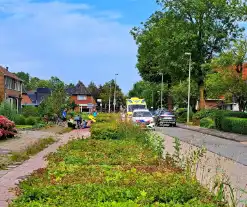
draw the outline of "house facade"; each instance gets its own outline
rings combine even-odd
[[[85,85],[84,85],[80,80],[77,85],[75,87],[67,89],[67,92],[70,97],[70,101],[75,103],[77,106],[75,109],[75,111],[80,112],[86,112],[90,111],[94,108],[96,107],[96,102],[93,97],[91,93],[90,93]]]
[[[50,88],[38,88],[35,90],[30,91],[26,92],[24,89],[24,92],[22,94],[23,98],[22,102],[22,106],[39,106],[42,102],[44,100],[49,96],[53,93],[52,92]]]
[[[23,81],[14,74],[10,72],[9,71],[8,67],[4,68],[5,67],[0,66],[0,100],[3,101],[5,100],[10,103],[11,107],[15,108],[18,111],[22,110],[21,109],[22,93]]]

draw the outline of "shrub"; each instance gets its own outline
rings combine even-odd
[[[188,122],[187,121],[187,109],[185,108],[181,108],[177,109],[175,113],[177,120],[177,122],[182,123]],[[193,116],[193,112],[191,109],[190,111],[190,120],[191,120]]]
[[[14,120],[15,124],[18,125],[26,125],[26,120],[24,116],[22,115],[17,115]]]
[[[14,121],[15,117],[16,117],[17,113],[16,109],[13,109],[9,103],[7,102],[2,102],[0,105],[0,115],[7,117],[9,120]]]
[[[117,124],[113,123],[113,124],[106,123],[108,124],[102,123],[96,123],[98,124],[93,124],[91,128],[91,135],[92,139],[104,139],[102,140],[109,139],[119,139],[120,137],[120,135]]]
[[[2,139],[12,137],[17,133],[17,130],[16,130],[14,122],[11,121],[7,118],[3,116],[0,116],[0,139]]]
[[[22,108],[22,112],[23,116],[28,117],[32,116],[33,117],[38,117],[39,115],[38,108],[33,106],[26,106]]]
[[[247,134],[247,118],[228,117],[223,117],[221,124],[221,128],[223,131],[236,133],[243,134]]]
[[[26,124],[29,125],[35,125],[36,124],[36,120],[35,117],[28,117],[26,120]]]
[[[222,130],[222,125],[223,125],[222,121],[224,117],[230,117],[243,118],[247,118],[247,114],[243,112],[225,111],[227,110],[218,110],[215,116],[215,125],[217,129]]]
[[[214,128],[215,127],[215,123],[213,119],[208,117],[204,117],[206,118],[202,118],[200,121],[200,126],[206,128]]]
[[[193,119],[202,119],[208,117],[214,119],[216,115],[216,113],[220,110],[216,109],[204,109],[199,111],[193,115]]]

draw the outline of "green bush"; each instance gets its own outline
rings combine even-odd
[[[182,123],[188,122],[187,121],[187,109],[185,108],[181,108],[177,109],[175,113],[177,120],[177,122]],[[190,119],[191,121],[193,116],[193,112],[191,109],[190,111]]]
[[[200,126],[206,128],[215,128],[215,123],[213,119],[208,117],[204,117],[206,118],[202,118],[200,121]]]
[[[104,123],[96,123],[92,125],[91,130],[91,135],[92,139],[104,139],[102,140],[109,139],[119,139],[120,137],[120,135],[117,124],[113,123],[114,124]]]
[[[26,118],[22,115],[16,115],[16,116],[14,120],[15,124],[18,125],[26,125]]]
[[[29,117],[27,118],[26,119],[26,125],[35,125],[36,124],[36,120],[35,117]]]
[[[223,131],[236,133],[243,134],[247,135],[247,118],[228,117],[223,117],[221,124],[221,128]]]
[[[38,108],[33,106],[25,106],[22,108],[22,112],[23,116],[28,117],[32,116],[33,117],[38,117],[39,115]]]
[[[223,130],[222,127],[223,123],[222,122],[223,118],[228,117],[244,118],[247,118],[247,113],[243,112],[238,112],[223,110],[218,110],[216,114],[215,115],[215,125],[218,130]]]
[[[219,110],[217,109],[204,109],[199,111],[193,115],[193,119],[202,119],[208,117],[214,119],[216,115]]]
[[[9,120],[14,121],[17,114],[17,112],[15,108],[14,110],[8,102],[2,102],[0,105],[0,115],[7,117]]]

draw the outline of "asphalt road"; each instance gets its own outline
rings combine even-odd
[[[176,137],[182,141],[196,146],[200,147],[204,146],[208,150],[219,155],[224,157],[229,158],[239,163],[247,166],[247,144],[242,144],[238,142],[227,140],[217,137],[209,135],[203,134],[202,133],[189,130],[176,127],[157,127],[156,130],[162,132],[162,133],[172,137]]]

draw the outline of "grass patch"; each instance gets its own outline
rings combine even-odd
[[[128,124],[120,123],[114,131],[110,126],[102,134],[96,129],[97,125],[96,123],[92,132],[101,136],[101,139],[97,139],[93,133],[94,139],[80,139],[71,141],[66,145],[60,148],[57,153],[50,154],[48,157],[49,163],[47,168],[38,170],[20,185],[20,196],[10,205],[13,207],[32,207],[36,206],[45,207],[51,207],[55,206],[64,207],[70,206],[77,207],[108,207],[112,206],[127,207],[155,207],[159,206],[168,207],[214,207],[219,206],[214,196],[199,184],[194,178],[186,176],[182,170],[171,165],[161,158],[160,150],[163,149],[158,145],[162,144],[157,136],[141,130]],[[97,126],[102,127],[102,122]],[[116,140],[115,132],[118,136]],[[110,125],[106,123],[105,127]]]
[[[40,139],[36,142],[25,149],[19,152],[13,152],[10,154],[0,155],[0,170],[6,169],[8,166],[17,162],[22,162],[29,159],[32,156],[36,154],[41,151],[47,147],[51,144],[55,142],[55,139],[51,137],[47,137],[49,138]]]
[[[72,131],[73,131],[73,129],[69,127],[67,127],[63,128],[60,132],[57,133],[59,134],[63,134],[68,133]]]
[[[34,127],[31,125],[16,125],[16,128],[19,129],[32,129]]]
[[[13,162],[21,162],[27,160],[32,156],[36,154],[41,151],[47,147],[51,144],[55,142],[55,139],[51,137],[47,137],[49,138],[40,139],[36,142],[33,144],[29,146],[24,150],[19,152],[13,152],[10,158]]]

